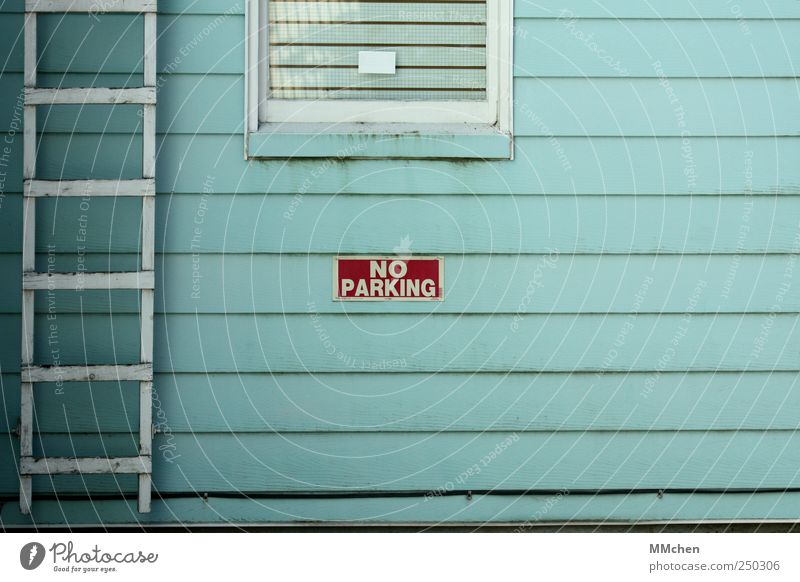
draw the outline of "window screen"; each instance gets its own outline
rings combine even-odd
[[[268,0],[269,98],[313,100],[333,99],[352,100],[457,101],[482,101],[486,99],[486,1],[480,0],[391,2],[386,0],[354,1],[325,0],[321,1]]]

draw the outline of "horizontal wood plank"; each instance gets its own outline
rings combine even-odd
[[[797,374],[793,372],[699,373],[662,373],[654,391],[644,394],[648,373],[562,374],[389,374],[377,372],[360,374],[155,374],[153,423],[163,433],[206,433],[323,432],[327,433],[511,431],[515,432],[666,430],[790,430],[795,427],[800,405]],[[64,393],[37,388],[35,392],[36,422],[34,433],[133,433],[137,426],[137,387],[134,383],[98,385],[95,380],[92,384],[75,382],[64,387]],[[5,414],[0,413],[0,433],[13,431],[19,411],[19,377],[9,374],[2,377],[7,400]]]
[[[566,255],[555,250],[549,255],[445,256],[445,303],[394,302],[388,303],[331,302],[332,255],[211,255],[171,254],[158,258],[157,270],[172,274],[157,284],[156,303],[158,313],[307,313],[311,303],[320,313],[450,313],[517,314],[521,320],[526,314],[549,313],[683,313],[695,287],[704,285],[692,306],[697,313],[768,313],[774,310],[778,295],[783,313],[800,312],[800,291],[790,287],[785,291],[787,269],[792,270],[796,255],[744,256],[675,255],[645,256]],[[69,313],[101,312],[110,309],[116,314],[138,312],[138,299],[131,295],[96,296],[66,293],[38,300],[38,312]],[[19,296],[10,280],[8,302],[0,300],[0,311],[18,313]],[[102,281],[93,286],[87,278],[82,288],[108,288]],[[43,276],[36,289],[53,289]],[[136,288],[137,279],[131,274],[126,288]]]
[[[719,490],[791,488],[798,486],[797,466],[800,461],[800,438],[795,431],[665,432],[653,431],[613,433],[574,432],[542,433],[374,433],[365,439],[346,434],[305,435],[233,434],[155,435],[153,460],[153,487],[159,492],[205,492],[230,491],[231,481],[239,492],[302,491],[314,492],[373,491],[434,491],[455,488],[477,490],[555,491],[566,488],[573,492],[601,490],[683,490],[691,493],[698,489]],[[118,492],[129,482],[134,490],[136,481],[120,482],[106,478],[86,482],[75,476],[53,482],[61,492]],[[120,435],[87,436],[77,435],[67,445],[79,450],[95,447],[115,448],[131,440]],[[0,493],[17,492],[17,475],[12,471],[0,472]],[[0,449],[0,462],[12,464],[17,451],[6,442]],[[64,435],[47,435],[43,440],[44,448],[53,447]],[[45,479],[34,480],[34,492],[53,488]],[[482,469],[469,475],[461,475],[476,464]],[[480,463],[488,454],[492,461]]]
[[[134,253],[118,254],[87,253],[81,257],[75,254],[63,254],[53,253],[49,255],[38,254],[36,268],[41,268],[40,272],[44,273],[48,271],[48,265],[53,273],[71,273],[85,267],[87,273],[96,272],[102,272],[105,268],[120,272],[133,271],[138,268],[139,257]],[[11,291],[14,286],[21,287],[22,273],[16,273],[13,282],[0,281],[0,288]],[[5,265],[18,265],[19,261],[11,255],[1,254],[0,261]],[[84,292],[94,295],[98,298],[102,295],[93,290],[84,288]],[[53,292],[57,295],[67,297],[68,293],[54,288]],[[124,296],[131,295],[125,290],[121,290],[114,295]],[[93,306],[87,305],[87,309],[91,310]]]
[[[516,18],[515,75],[530,77],[554,76],[559,77],[659,77],[656,60],[666,76],[704,77],[794,77],[796,70],[793,55],[798,53],[800,20],[796,18],[742,20],[731,18],[710,21],[699,19],[617,19],[613,14],[603,19]],[[40,63],[40,72],[89,72],[120,73],[141,72],[141,27],[130,25],[130,16],[108,14],[100,16],[104,25],[92,30],[95,20],[81,15],[68,15],[57,20],[40,19],[40,34],[52,40]],[[243,15],[209,14],[159,15],[158,67],[160,72],[205,74],[214,73],[244,74],[244,45],[241,41]],[[10,55],[6,71],[22,71],[22,43],[17,40],[23,17],[19,14],[0,18],[0,46]],[[91,31],[95,51],[80,46],[80,39]],[[202,38],[213,37],[214,42],[202,42],[194,37],[203,30]],[[58,34],[68,27],[73,34]],[[703,59],[693,58],[702,53]]]
[[[158,341],[168,342],[166,335],[187,339],[178,345],[172,342],[169,356],[156,357],[156,370],[197,371],[197,353],[205,354],[205,369],[209,371],[367,371],[377,369],[396,371],[483,371],[676,370],[797,370],[796,350],[800,350],[800,316],[793,314],[771,316],[745,315],[737,316],[695,315],[687,322],[683,315],[640,316],[572,315],[526,315],[515,331],[514,316],[479,317],[448,315],[420,319],[416,316],[366,316],[354,327],[352,317],[319,315],[285,316],[206,316],[198,320],[192,316],[168,316],[166,328],[157,332]],[[623,345],[618,345],[620,333],[624,336]],[[687,310],[692,299],[687,295]]]
[[[321,313],[406,313],[515,314],[522,320],[526,314],[547,313],[684,313],[689,298],[696,295],[691,307],[697,313],[768,312],[775,310],[776,297],[780,295],[780,311],[800,313],[800,289],[794,288],[785,276],[796,265],[796,255],[762,257],[748,256],[579,256],[565,255],[554,249],[549,255],[446,256],[444,262],[445,300],[442,304],[393,302],[381,304],[331,301],[332,255],[295,256],[265,255],[214,256],[168,255],[161,264],[161,270],[172,275],[159,282],[157,294],[163,301],[161,309],[170,313],[307,313],[311,307]],[[789,291],[781,291],[787,283]]]
[[[602,525],[623,533],[632,525],[656,522],[674,524],[684,523],[694,531],[704,531],[695,524],[701,520],[740,524],[742,528],[757,528],[758,532],[783,531],[795,518],[800,494],[793,492],[729,493],[634,493],[599,495],[553,493],[545,495],[472,495],[467,503],[466,496],[372,497],[341,499],[308,498],[304,499],[271,498],[257,501],[250,497],[239,499],[191,496],[186,498],[154,499],[152,513],[136,516],[137,522],[143,524],[224,525],[289,524],[301,529],[305,526],[318,527],[319,522],[331,522],[339,525],[359,523],[417,526],[430,523],[458,525],[469,527],[508,524],[509,529],[536,532],[541,526],[573,521]],[[136,510],[132,501],[101,499],[36,499],[36,522],[40,524],[73,525],[92,515],[101,523],[109,525],[128,525]],[[0,520],[7,527],[30,527],[30,516],[21,516],[13,503],[5,503],[0,511]]]
[[[467,488],[484,488],[531,489],[607,489],[724,488],[792,486],[798,482],[796,466],[800,459],[799,437],[792,431],[781,432],[705,433],[593,433],[519,434],[515,441],[512,434],[454,434],[404,435],[376,434],[361,440],[335,435],[298,435],[290,439],[261,435],[216,435],[207,442],[190,435],[175,436],[175,451],[182,455],[169,470],[163,457],[155,456],[154,484],[161,490],[191,486],[204,490],[228,490],[228,479],[235,479],[239,490],[337,490],[372,489],[405,490],[446,488],[475,463],[508,443],[477,475],[467,477]]]
[[[643,195],[662,194],[792,194],[800,192],[800,170],[794,160],[800,157],[800,138],[756,137],[752,138],[720,137],[604,138],[560,137],[556,148],[548,137],[522,137],[515,139],[515,161],[478,164],[429,161],[350,160],[344,172],[337,161],[328,162],[323,179],[315,179],[311,171],[319,171],[320,160],[297,161],[289,166],[277,161],[249,165],[242,159],[241,140],[226,136],[203,135],[199,136],[177,135],[159,139],[159,172],[156,189],[173,192],[201,192],[213,182],[213,191],[262,194],[266,183],[272,192],[309,194],[330,192],[379,194],[440,193],[524,195],[629,194]],[[67,160],[56,167],[42,168],[43,178],[70,178],[99,172],[91,157],[76,152],[92,152],[102,159],[103,179],[112,173],[133,178],[140,158],[140,141],[127,136],[51,135],[43,137],[39,155],[44,159]],[[21,177],[9,175],[8,186],[21,188]]]
[[[157,0],[103,0],[101,4],[96,0],[25,0],[25,10],[29,12],[54,12],[58,13],[81,12],[96,13],[119,12],[155,12],[157,8]]]
[[[141,524],[190,525],[213,524],[221,525],[284,524],[318,527],[320,522],[329,522],[342,526],[360,523],[481,525],[508,524],[510,529],[535,532],[540,526],[571,521],[588,522],[624,531],[632,525],[644,522],[685,523],[693,530],[697,530],[696,521],[704,520],[740,523],[744,527],[756,527],[759,532],[780,531],[795,520],[800,493],[792,492],[731,492],[661,493],[652,492],[597,495],[554,493],[513,496],[473,494],[468,501],[465,495],[443,496],[338,498],[309,497],[300,499],[272,498],[256,500],[251,497],[232,498],[189,496],[185,498],[154,499],[152,513],[135,516]],[[135,501],[100,499],[69,499],[63,497],[57,500],[36,499],[36,524],[72,525],[83,522],[89,514],[105,525],[128,525],[136,510]],[[31,516],[21,516],[14,503],[5,503],[0,510],[0,520],[6,527],[31,526]],[[771,520],[787,522],[769,524]]]
[[[20,457],[20,473],[24,475],[80,474],[129,473],[148,473],[152,472],[150,456],[141,456],[139,457],[81,458],[59,457],[36,458],[30,457]]]
[[[24,184],[24,195],[35,197],[51,197],[55,196],[74,197],[119,196],[137,197],[142,196],[155,196],[155,179],[142,179],[140,180],[76,180],[66,181],[26,180]]]
[[[275,161],[248,166],[242,158],[241,141],[227,136],[202,135],[198,136],[179,135],[160,138],[159,160],[164,164],[157,181],[157,188],[173,192],[203,192],[203,184],[213,180],[215,192],[262,193],[265,179],[273,192],[313,194],[326,192],[384,194],[428,193],[569,195],[584,194],[770,194],[800,193],[799,180],[792,162],[800,153],[800,139],[792,137],[718,137],[605,138],[559,137],[556,148],[550,137],[517,137],[515,161],[484,165],[429,161],[405,162],[356,160],[348,162],[348,173],[342,173],[337,162],[327,164],[324,180],[308,179],[321,162],[314,160],[293,163],[290,167]],[[44,135],[38,155],[42,160],[67,160],[54,164],[40,163],[41,179],[77,179],[89,175],[98,178],[138,178],[141,171],[141,139],[118,135]],[[22,191],[22,177],[18,169],[10,167],[6,183],[8,191]],[[77,156],[77,152],[92,152],[92,156]],[[388,172],[392,173],[392,180],[385,179]]]
[[[159,139],[159,160],[163,165],[157,180],[157,190],[200,193],[213,181],[213,191],[263,194],[263,184],[269,183],[271,192],[312,194],[328,192],[407,195],[411,192],[476,194],[563,195],[653,195],[750,194],[761,195],[800,193],[800,171],[793,162],[800,154],[800,138],[788,137],[694,137],[687,141],[680,137],[598,138],[563,137],[555,148],[551,138],[520,137],[515,140],[516,156],[514,162],[496,162],[486,165],[431,161],[408,162],[359,160],[347,162],[347,172],[342,172],[338,161],[327,162],[324,180],[308,178],[319,169],[319,160],[297,161],[290,166],[276,161],[247,165],[242,158],[241,141],[230,136],[197,136],[175,135]],[[98,178],[138,178],[141,171],[141,138],[121,135],[97,136],[44,135],[38,153],[42,160],[62,160],[57,164],[39,163],[41,179],[77,179],[88,175]],[[11,168],[6,183],[10,191],[22,191],[22,176]],[[88,151],[98,159],[84,155]]]
[[[795,77],[794,56],[800,48],[800,20],[756,20],[752,21],[716,20],[712,23],[702,20],[619,20],[610,14],[607,19],[593,20],[569,19],[516,19],[514,75],[529,77],[759,77]]]
[[[550,138],[516,138],[515,143],[515,161],[490,164],[456,164],[436,162],[358,161],[347,162],[347,172],[342,172],[336,162],[325,173],[324,179],[308,179],[319,166],[318,160],[292,163],[291,169],[279,162],[251,165],[245,173],[240,141],[216,136],[174,136],[166,139],[159,156],[163,166],[156,183],[170,185],[171,191],[203,192],[203,183],[213,177],[215,191],[263,192],[263,184],[269,184],[271,191],[289,193],[331,193],[407,194],[411,192],[476,194],[487,193],[532,195],[619,194],[742,194],[748,192],[755,194],[800,193],[800,169],[794,162],[800,155],[800,138],[690,138],[690,155],[686,155],[683,138],[560,138],[556,148]],[[53,155],[65,154],[65,144],[54,144]],[[77,168],[83,165],[76,160],[69,166]]]
[[[308,313],[304,315],[157,315],[155,321],[155,370],[181,372],[371,372],[422,372],[495,371],[504,372],[653,371],[650,382],[655,390],[661,371],[798,371],[796,354],[800,347],[800,315],[778,312],[763,314],[692,314],[695,292],[685,298],[689,315],[563,314],[543,315],[525,314],[515,323],[515,315],[486,316],[446,314],[424,317],[414,314],[380,315],[337,315]],[[119,315],[112,318],[96,314],[58,316],[59,365],[82,365],[88,352],[95,362],[130,364],[139,362],[138,315]],[[0,315],[0,322],[11,331],[1,339],[0,356],[7,362],[4,371],[18,371],[20,316]],[[50,323],[43,314],[36,318],[35,364],[53,364]]]
[[[389,196],[370,195],[322,197],[271,194],[266,197],[218,194],[176,195],[157,207],[160,236],[156,238],[159,252],[385,253],[407,244],[414,253],[545,253],[557,248],[561,253],[646,253],[663,252],[692,253],[791,252],[800,222],[800,200],[793,197],[732,196],[718,197],[534,196],[429,196],[424,194]],[[56,235],[48,235],[53,225],[53,202],[40,206],[37,219],[48,224],[46,231],[37,232],[37,241],[53,241],[61,248],[69,248],[66,229],[56,229]],[[135,238],[122,235],[125,224],[117,224],[114,231],[125,250],[136,251]],[[105,251],[108,244],[99,231],[94,248]],[[195,236],[195,218],[202,221],[200,237]],[[92,222],[97,227],[104,219],[101,213]],[[62,203],[58,216],[68,211]],[[741,231],[746,220],[746,237]],[[15,202],[8,196],[6,204]]]
[[[513,14],[519,18],[548,18],[559,17],[636,19],[727,19],[731,20],[761,18],[769,19],[778,18],[800,18],[800,7],[791,0],[759,0],[752,2],[736,4],[711,0],[674,0],[670,2],[657,4],[632,2],[625,0],[605,0],[601,3],[590,0],[538,0],[534,3],[526,0],[516,0]],[[161,0],[161,4],[166,4],[166,0]]]
[[[86,272],[68,273],[23,273],[23,289],[43,290],[66,289],[79,291],[85,289],[154,289],[154,271],[149,271],[135,272],[95,273]]]
[[[91,381],[95,382],[116,381],[148,381],[153,379],[152,364],[135,364],[133,365],[95,365],[73,366],[27,366],[22,368],[21,373],[22,381],[35,383],[40,382],[82,382]]]
[[[668,83],[656,78],[597,78],[581,79],[551,78],[529,79],[516,79],[515,88],[515,135],[566,136],[675,136],[800,135],[800,114],[794,106],[800,93],[800,86],[795,79],[670,79]]]
[[[665,4],[633,4],[623,0],[608,0],[601,5],[591,0],[571,0],[567,2],[553,0],[539,1],[534,4],[524,0],[515,0],[514,13],[517,17],[534,18],[552,18],[570,14],[583,18],[607,18],[611,14],[620,19],[666,18],[687,19],[703,18],[707,19],[800,18],[800,10],[793,0],[758,1],[734,6],[714,0],[678,0]],[[194,0],[189,4],[181,0],[159,0],[158,9],[160,14],[244,14],[244,7],[241,3],[230,6],[221,5],[217,0]],[[24,11],[24,0],[7,0],[6,12],[11,13]]]
[[[385,253],[405,244],[418,254],[487,254],[492,253],[545,254],[556,248],[562,253],[648,254],[653,253],[708,253],[749,254],[793,252],[800,216],[800,199],[790,196],[661,197],[657,196],[521,196],[339,195],[331,198],[272,194],[266,197],[201,193],[180,195],[158,195],[156,252],[181,253]],[[37,200],[37,251],[47,253],[51,244],[62,254],[78,252],[73,226],[84,213],[90,225],[81,244],[87,252],[105,254],[106,263],[86,263],[89,270],[108,268],[109,241],[113,231],[112,252],[139,253],[139,202],[133,199],[93,200],[88,211],[82,212],[78,200]],[[20,253],[21,196],[7,194],[0,217],[0,228],[8,235],[0,238],[0,253]],[[13,257],[0,257],[12,272],[20,270],[12,263]],[[114,269],[124,269],[114,256]]]
[[[109,88],[92,87],[88,88],[25,88],[25,105],[90,104],[154,104],[156,100],[155,87],[149,87],[113,89]]]
[[[671,79],[667,88],[658,78],[517,78],[515,84],[515,136],[680,136],[686,132],[693,136],[747,136],[798,135],[798,115],[794,106],[799,87],[793,79],[685,79]],[[231,75],[167,75],[159,89],[159,112],[157,130],[162,133],[195,135],[199,133],[229,134],[241,130],[242,118],[239,106],[243,99],[243,78]],[[62,106],[39,110],[40,133],[129,133],[137,131],[141,113],[135,107],[99,106],[87,109],[79,106]],[[9,90],[0,105],[12,114],[15,95],[22,83],[21,74],[15,79],[5,79]],[[422,70],[404,69],[398,72],[397,82],[407,83],[408,78],[421,79]],[[436,85],[441,74],[433,70],[425,72],[431,80],[426,86]],[[472,71],[471,75],[479,82],[483,73]],[[764,107],[750,107],[751,103],[760,103]]]
[[[692,305],[697,313],[771,313],[779,299],[782,313],[800,312],[800,294],[785,277],[796,261],[796,255],[658,255],[570,255],[554,250],[553,255],[445,255],[446,302],[439,304],[412,302],[370,303],[331,301],[332,255],[270,255],[172,254],[157,257],[156,270],[173,274],[156,285],[156,312],[175,314],[251,313],[256,314],[307,313],[311,302],[320,313],[378,314],[418,313],[508,314],[523,318],[528,314],[569,313],[683,313],[694,288],[703,281],[705,286]],[[57,291],[66,288],[55,276],[51,282],[43,275],[33,286],[26,275],[25,285],[43,290],[35,300],[36,313],[139,313],[139,299],[135,293],[94,291],[109,288],[101,276],[99,281],[67,279],[79,292]],[[19,313],[21,287],[15,277],[0,281],[0,313]],[[0,255],[0,266],[12,272],[19,269],[19,256]],[[140,281],[132,274],[125,283],[127,289],[136,289]],[[56,266],[73,257],[58,256]],[[98,253],[92,262],[102,262],[105,257]],[[308,289],[304,294],[297,293],[298,288]]]

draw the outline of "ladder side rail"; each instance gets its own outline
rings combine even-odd
[[[143,109],[143,129],[142,178],[151,179],[155,178],[156,147],[156,104],[144,104]],[[154,271],[155,222],[155,197],[143,197],[142,202],[142,240],[141,271]],[[153,289],[141,289],[141,302],[140,359],[142,363],[153,363],[153,343],[154,293]],[[157,38],[156,13],[144,14],[144,59],[143,68],[144,86],[156,90],[156,46]],[[152,381],[144,381],[140,383],[140,407],[139,446],[141,455],[152,455]],[[149,512],[151,508],[152,473],[139,473],[138,510],[143,513]]]
[[[25,105],[23,112],[23,179],[31,179],[35,178],[37,144],[36,139],[36,106]],[[26,13],[24,23],[24,88],[35,87],[37,78],[37,15],[33,13]],[[20,456],[33,455],[33,384],[29,382],[21,382],[20,434]],[[22,273],[35,271],[35,199],[26,197],[23,201],[23,226]],[[22,328],[21,365],[30,365],[33,360],[34,291],[23,289],[21,310]],[[32,501],[32,476],[21,474],[19,478],[20,484],[20,511],[24,514],[30,514]]]

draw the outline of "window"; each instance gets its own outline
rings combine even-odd
[[[511,154],[511,0],[412,0],[404,2],[385,0],[248,0],[247,23],[248,37],[246,142],[248,157],[328,157],[481,158],[509,158]]]

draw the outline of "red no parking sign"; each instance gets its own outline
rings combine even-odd
[[[334,257],[333,270],[333,299],[347,301],[440,301],[444,299],[443,282],[443,257],[357,256]]]

